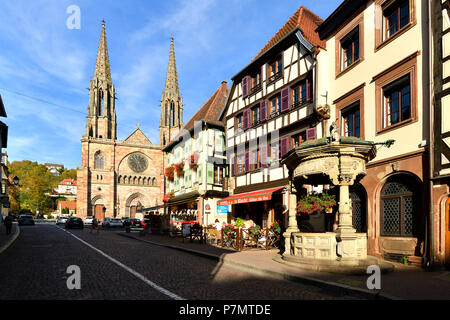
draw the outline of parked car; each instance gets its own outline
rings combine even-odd
[[[143,227],[142,222],[140,219],[134,218],[135,219],[131,219],[131,226],[136,228],[141,227]]]
[[[76,228],[82,229],[84,228],[84,224],[82,218],[72,217],[68,219],[65,225],[66,230],[67,229]]]
[[[87,216],[84,221],[84,224],[87,225],[91,225],[93,221],[94,217],[92,216]]]
[[[18,222],[19,226],[26,225],[35,225],[35,220],[34,222],[33,216],[29,215],[20,215],[18,219]]]
[[[123,227],[123,223],[121,219],[115,218],[105,218],[102,224],[102,227],[108,227],[106,228],[115,227]]]
[[[57,218],[56,223],[57,225],[64,224],[66,223],[69,218],[67,217],[65,217],[61,216]]]

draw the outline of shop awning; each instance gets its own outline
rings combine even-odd
[[[272,199],[272,195],[276,192],[280,190],[286,188],[283,186],[279,187],[267,189],[244,193],[234,195],[226,198],[222,200],[218,201],[217,205],[220,206],[226,205],[230,205],[246,203],[264,201],[268,201]]]
[[[180,195],[175,197],[168,201],[169,202],[165,204],[165,207],[169,207],[169,206],[181,204],[191,202],[196,200],[200,195],[197,191],[193,191],[195,192],[192,192]]]

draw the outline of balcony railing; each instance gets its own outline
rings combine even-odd
[[[268,78],[268,84],[270,84],[276,81],[281,78],[282,78],[283,74],[283,72],[281,71],[279,71]]]
[[[262,90],[262,84],[260,84],[262,83],[258,84],[252,88],[250,90],[249,95],[252,95]]]

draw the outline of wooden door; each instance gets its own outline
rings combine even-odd
[[[104,206],[102,205],[96,205],[95,208],[95,218],[100,221],[103,221],[105,215],[103,210]]]
[[[447,200],[446,205],[446,241],[445,258],[445,262],[448,268],[449,266],[450,268],[450,196]]]
[[[136,215],[137,207],[135,206],[131,206],[130,209],[130,218],[133,219],[134,219]]]

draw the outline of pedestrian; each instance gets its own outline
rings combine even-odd
[[[8,214],[8,216],[6,216],[3,222],[4,222],[6,229],[6,233],[7,235],[11,234],[12,224],[13,220],[11,214]]]
[[[97,219],[95,217],[92,222],[92,227],[90,232],[91,234],[93,230],[96,230],[98,235],[99,231],[99,224]]]

